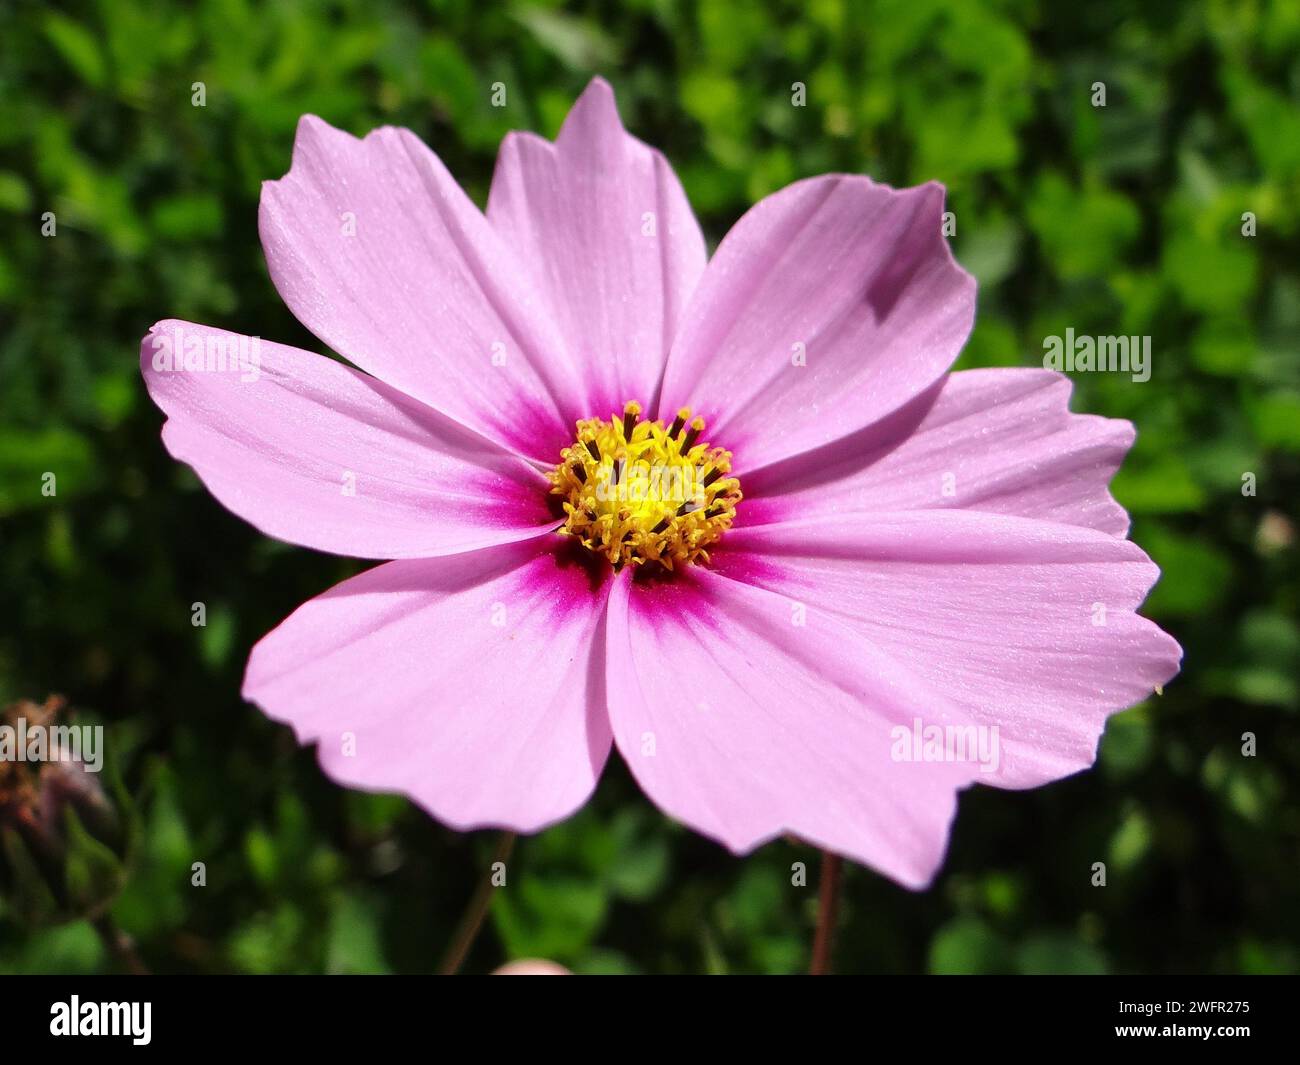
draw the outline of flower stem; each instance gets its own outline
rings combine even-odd
[[[820,874],[818,919],[814,937],[809,975],[827,975],[831,973],[831,963],[839,906],[842,860],[839,856],[828,851],[823,851]]]
[[[454,975],[459,969],[479,933],[495,890],[490,865],[488,874],[482,877],[459,923],[456,931],[439,967],[439,975]],[[515,833],[506,831],[499,834],[495,855],[491,864],[507,861],[516,840]]]
[[[122,968],[132,975],[150,975],[150,971],[138,953],[132,938],[120,928],[109,914],[105,913],[91,921],[92,925],[110,954]]]

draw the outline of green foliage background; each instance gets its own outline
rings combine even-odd
[[[1133,419],[1140,437],[1114,488],[1134,517],[1133,534],[1165,571],[1146,609],[1185,646],[1185,671],[1162,696],[1111,721],[1096,770],[1032,793],[965,792],[945,869],[931,892],[912,895],[864,869],[849,869],[837,967],[845,971],[1295,971],[1300,968],[1300,761],[1295,503],[1300,476],[1300,6],[1292,0],[1221,2],[873,2],[398,3],[393,0],[121,0],[53,5],[2,0],[0,29],[0,699],[60,692],[109,729],[110,754],[135,810],[139,840],[114,915],[158,971],[331,972],[432,970],[495,844],[490,834],[449,833],[402,800],[348,792],[323,779],[312,755],[238,696],[247,649],[295,606],[360,566],[268,541],[226,512],[165,451],[137,366],[138,340],[157,318],[183,317],[320,350],[275,296],[255,232],[260,182],[286,172],[296,118],[311,111],[356,134],[386,122],[413,128],[483,204],[499,139],[511,127],[553,133],[593,72],[613,81],[627,127],[668,153],[713,243],[754,200],[799,177],[843,169],[900,185],[942,179],[959,222],[954,249],[981,284],[977,327],[960,365],[1034,365],[1048,333],[1152,334],[1153,379],[1087,374],[1076,380],[1074,409]],[[484,972],[508,957],[541,955],[593,972],[792,972],[808,964],[817,855],[781,840],[743,861],[663,819],[614,757],[594,801],[571,821],[521,843],[467,969]],[[32,927],[0,898],[0,971],[93,971],[112,967],[87,922]],[[810,888],[790,886],[793,861],[809,863]],[[1090,864],[1108,862],[1109,886],[1091,887]],[[190,626],[190,603],[208,603],[208,627]],[[41,472],[57,471],[58,497],[41,496]],[[189,886],[194,860],[207,862],[207,887]],[[42,212],[57,213],[57,237],[40,236]],[[1244,731],[1258,735],[1258,757],[1240,756]],[[507,107],[489,106],[494,81],[508,86]],[[807,107],[791,107],[793,82],[807,83]],[[207,84],[207,107],[190,106],[193,82]],[[1258,216],[1258,236],[1241,235],[1244,211]],[[1095,81],[1108,87],[1104,109],[1089,103]]]

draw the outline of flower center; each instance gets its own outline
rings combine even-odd
[[[705,424],[701,417],[692,418],[688,409],[680,410],[671,425],[639,420],[641,404],[629,401],[621,418],[579,420],[574,443],[561,452],[562,460],[549,475],[553,494],[561,496],[566,519],[560,533],[578,537],[585,547],[606,557],[613,565],[658,563],[671,571],[677,564],[708,561],[707,549],[730,527],[742,496],[738,479],[730,475],[731,453],[698,440]]]

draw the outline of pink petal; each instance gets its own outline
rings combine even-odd
[[[660,413],[688,405],[708,420],[707,439],[734,451],[740,471],[749,471],[855,432],[917,397],[946,371],[965,342],[973,320],[975,283],[953,260],[942,234],[943,189],[938,183],[897,191],[859,176],[832,175],[798,182],[758,202],[731,230],[709,264],[687,312],[667,365]],[[794,365],[800,349],[807,364]]]
[[[902,764],[891,759],[891,724],[905,720],[912,707],[883,662],[838,619],[823,615],[819,628],[792,628],[790,602],[782,596],[697,568],[673,582],[653,583],[623,575],[611,593],[607,643],[610,716],[617,745],[644,790],[665,812],[741,854],[787,831],[870,866],[911,888],[927,885],[942,860],[957,789],[971,778],[967,766]]]
[[[589,413],[578,408],[580,373],[570,365],[559,337],[518,260],[432,152],[412,132],[385,126],[359,140],[312,116],[299,121],[291,170],[283,179],[264,184],[259,219],[263,245],[275,287],[296,316],[325,343],[363,369],[457,421],[542,462],[554,463],[577,417]]]
[[[1050,370],[1000,368],[959,372],[891,418],[854,435],[759,472],[743,481],[747,499],[740,517],[747,524],[830,515],[845,510],[903,511],[915,509],[956,508],[1030,517],[1092,528],[1124,537],[1129,517],[1108,492],[1108,485],[1135,437],[1131,422],[1069,412],[1070,380]]]
[[[546,959],[518,959],[506,963],[495,969],[491,975],[520,976],[557,976],[572,975],[571,971],[553,961]]]
[[[649,406],[656,396],[666,357],[685,305],[706,265],[704,240],[678,180],[664,157],[623,130],[611,88],[604,79],[595,77],[570,112],[554,145],[530,133],[511,133],[502,144],[488,204],[488,219],[531,273],[533,288],[543,294],[568,349],[584,367],[584,407],[590,414],[608,414],[634,398]]]
[[[1182,649],[1166,634],[1135,611],[1160,573],[1138,546],[1100,531],[1015,517],[950,509],[892,514],[844,512],[829,520],[813,519],[733,530],[714,558],[721,571],[807,605],[808,613],[833,617],[856,635],[859,644],[908,671],[908,698],[921,718],[968,721],[999,728],[1001,757],[997,772],[980,775],[981,782],[1015,788],[1036,786],[1091,766],[1107,716],[1142,701],[1177,673]]]
[[[549,538],[446,558],[389,562],[343,583],[301,607],[253,648],[243,692],[272,718],[292,725],[300,742],[317,742],[321,765],[335,781],[363,789],[404,794],[457,830],[492,826],[532,832],[569,815],[591,794],[612,742],[604,707],[601,641],[606,593],[603,583]]]
[[[556,524],[545,503],[547,487],[543,477],[525,461],[471,433],[379,381],[335,361],[294,348],[258,340],[255,369],[168,369],[158,337],[166,339],[173,352],[190,344],[207,349],[214,340],[250,353],[253,339],[184,321],[158,322],[142,342],[141,366],[151,396],[168,416],[162,439],[173,456],[191,466],[218,500],[269,536],[335,553],[373,558],[427,557],[540,535]]]

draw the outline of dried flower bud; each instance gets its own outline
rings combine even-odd
[[[94,916],[104,910],[122,885],[125,835],[120,817],[99,780],[97,770],[102,759],[101,730],[59,723],[67,706],[65,698],[53,694],[42,704],[24,700],[7,706],[0,715],[0,884],[12,904],[31,920]],[[83,753],[93,749],[93,757],[83,759]],[[83,745],[82,737],[95,737]]]

